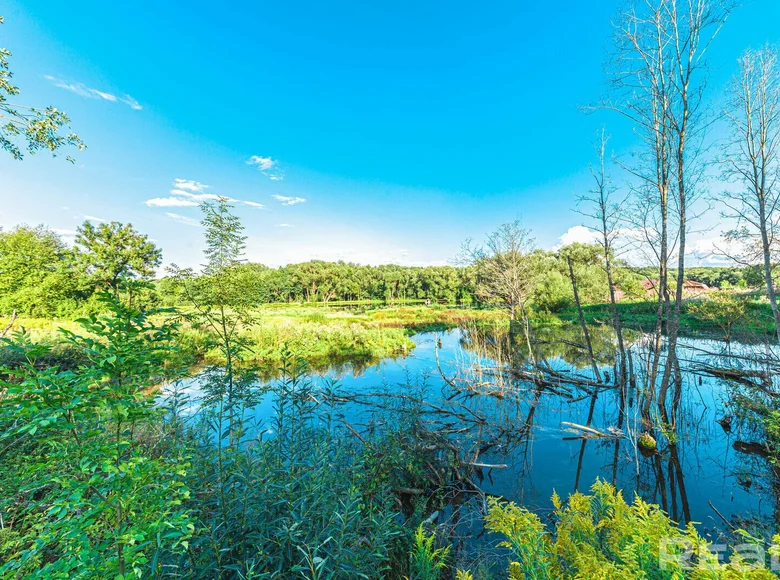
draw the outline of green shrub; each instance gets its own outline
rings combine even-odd
[[[749,565],[734,556],[728,564],[719,563],[717,557],[709,551],[707,542],[700,537],[692,523],[682,530],[657,506],[648,504],[637,497],[632,504],[627,504],[618,490],[603,481],[596,481],[589,495],[575,493],[565,502],[553,495],[555,527],[550,531],[544,526],[538,516],[514,504],[491,500],[486,525],[489,531],[500,534],[506,539],[500,544],[512,552],[506,577],[511,579],[534,580],[570,579],[609,580],[616,578],[633,579],[767,579],[776,577],[765,568]]]

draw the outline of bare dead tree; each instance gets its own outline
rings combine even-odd
[[[667,351],[658,397],[663,420],[667,421],[665,403],[674,363],[682,300],[689,208],[697,191],[697,181],[701,174],[699,159],[703,137],[707,124],[702,105],[707,80],[705,55],[731,10],[731,0],[632,0],[621,13],[615,28],[616,50],[610,66],[610,79],[614,96],[603,105],[620,113],[631,121],[642,143],[637,163],[626,168],[638,179],[637,191],[644,196],[638,205],[645,214],[639,220],[643,227],[654,225],[647,232],[648,241],[654,246],[659,265],[658,304],[651,362],[648,369],[648,391],[643,410],[647,417],[653,400],[662,356],[663,318],[666,313]],[[675,245],[677,257],[676,273],[677,285],[673,301],[669,300],[669,265]]]
[[[671,177],[670,132],[668,126],[671,88],[669,82],[668,36],[665,32],[664,0],[642,2],[638,0],[633,2],[620,14],[614,30],[616,47],[609,69],[609,79],[613,95],[604,105],[629,119],[642,143],[634,164],[624,166],[638,181],[635,191],[637,195],[637,223],[657,257],[659,270],[658,293],[658,305],[651,362],[648,369],[648,385],[654,385],[660,362],[662,341],[664,297],[667,293],[669,249],[669,193]],[[649,408],[655,393],[654,388],[649,388],[645,403],[645,414],[649,415]]]
[[[587,325],[585,321],[584,315],[579,295],[578,287],[571,254],[566,253],[566,256],[575,303],[578,313],[578,317],[585,342],[592,370],[597,381],[601,383],[602,379],[594,354],[591,340]]]
[[[780,177],[780,71],[777,48],[766,47],[759,50],[747,50],[739,60],[739,70],[730,87],[725,115],[732,130],[723,160],[723,178],[736,185],[736,189],[722,193],[718,198],[726,208],[722,215],[736,220],[736,227],[725,234],[728,240],[738,243],[741,251],[736,260],[746,263],[761,263],[767,294],[771,306],[776,328],[780,330],[780,315],[773,278],[772,253],[780,226],[780,187],[777,182]]]
[[[529,255],[535,244],[529,230],[522,228],[520,221],[516,220],[502,225],[495,231],[489,234],[483,246],[473,246],[470,240],[464,245],[463,254],[467,261],[476,266],[478,275],[477,294],[486,302],[500,305],[507,308],[512,321],[516,321],[518,312],[522,314],[534,288],[534,278]]]
[[[501,225],[496,231],[488,235],[484,245],[474,247],[471,240],[467,240],[462,251],[461,261],[475,265],[477,276],[476,294],[481,301],[506,308],[510,316],[510,329],[512,333],[519,314],[523,327],[523,332],[529,356],[535,366],[536,362],[531,343],[531,331],[526,309],[526,305],[533,292],[535,285],[535,277],[530,253],[534,246],[534,241],[529,230],[523,228],[519,220]]]
[[[603,128],[595,145],[598,158],[597,164],[590,167],[590,171],[595,183],[594,188],[578,199],[581,213],[593,220],[593,224],[586,226],[598,233],[598,242],[600,246],[609,290],[611,312],[618,345],[620,377],[618,382],[624,386],[627,380],[626,355],[621,322],[617,306],[613,268],[613,258],[616,254],[616,243],[620,232],[621,214],[625,206],[626,198],[619,199],[606,167],[606,153],[609,137]]]
[[[700,157],[704,135],[709,125],[703,106],[708,77],[706,57],[709,47],[728,17],[733,6],[733,0],[668,0],[665,9],[669,26],[671,46],[671,67],[672,105],[669,109],[669,125],[673,147],[673,169],[676,185],[676,208],[678,216],[677,282],[673,309],[670,313],[667,329],[668,333],[668,347],[667,360],[659,392],[659,406],[664,422],[674,424],[675,408],[672,413],[671,420],[666,410],[667,393],[672,379],[672,372],[677,368],[676,349],[685,277],[685,257],[689,207],[699,192],[697,187],[703,170]]]

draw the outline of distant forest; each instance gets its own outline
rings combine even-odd
[[[155,278],[162,263],[162,253],[147,237],[133,229],[132,225],[114,222],[97,226],[86,222],[80,229],[73,246],[66,244],[60,236],[44,226],[20,226],[0,233],[0,315],[20,314],[39,317],[69,317],[94,312],[102,306],[95,296],[101,290],[114,288],[118,279],[131,278],[152,281],[153,286],[143,298],[150,306],[176,306],[182,302],[181,290],[170,277]],[[256,263],[243,263],[235,267],[248,305],[276,303],[352,301],[380,301],[390,303],[417,301],[470,305],[479,304],[476,266],[434,266],[418,267],[394,265],[369,266],[343,262],[313,261],[272,268]],[[531,304],[537,311],[555,312],[571,306],[573,299],[567,264],[559,252],[537,250],[532,252],[534,288]],[[608,297],[607,282],[595,246],[581,246],[575,265],[582,300],[591,303],[605,302]],[[687,278],[716,288],[761,286],[763,280],[758,267],[699,267],[686,270]],[[616,284],[631,298],[643,298],[639,280],[653,277],[654,268],[630,268],[624,265],[617,270]]]

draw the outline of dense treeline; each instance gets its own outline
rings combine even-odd
[[[128,279],[152,280],[162,261],[161,253],[146,236],[136,231],[131,224],[105,223],[97,226],[85,221],[78,231],[72,248],[60,236],[43,225],[32,227],[24,225],[0,233],[0,315],[20,314],[46,318],[62,318],[99,312],[103,305],[96,297],[103,290],[115,290]],[[244,262],[237,266],[236,283],[240,284],[249,304],[255,306],[271,303],[351,301],[378,301],[392,303],[427,300],[451,304],[478,305],[489,301],[479,294],[479,265],[411,267],[391,264],[376,266],[314,260],[275,268]],[[602,303],[608,299],[608,288],[605,274],[595,246],[574,245],[555,252],[535,250],[528,254],[526,275],[531,283],[529,305],[538,311],[555,312],[573,306],[573,295],[567,256],[572,256],[581,299],[587,303]],[[762,285],[761,272],[756,268],[709,267],[689,269],[687,279],[702,282],[712,287],[753,287]],[[179,306],[183,299],[172,278],[167,276],[158,280],[154,291],[148,290],[140,297],[149,305]],[[652,268],[631,269],[618,267],[615,283],[628,297],[642,298],[640,279],[652,277]]]
[[[343,262],[327,262],[315,260],[273,269],[257,263],[244,263],[237,267],[255,304],[274,302],[317,302],[374,300],[390,302],[420,300],[444,301],[450,304],[473,302],[474,269],[448,266],[411,267],[395,265],[369,266]],[[158,292],[165,304],[176,305],[180,299],[171,278],[163,278],[157,285]]]

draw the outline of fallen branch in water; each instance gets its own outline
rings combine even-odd
[[[569,422],[562,422],[561,425],[568,427],[572,429],[582,431],[584,436],[600,438],[618,438],[622,436],[622,432],[611,432],[607,433],[591,427]]]
[[[478,468],[491,469],[495,468],[498,469],[504,469],[508,468],[508,464],[490,464],[474,462],[467,462],[467,465]]]
[[[764,370],[750,370],[727,368],[721,368],[705,366],[699,366],[691,370],[696,371],[725,380],[735,382],[740,384],[758,389],[771,397],[780,397],[780,393],[770,390],[772,383],[768,371]],[[751,380],[753,378],[761,379],[761,383]]]
[[[711,500],[708,500],[708,503],[712,510],[722,519],[725,524],[729,526],[732,530],[732,531],[736,531],[737,527],[735,526],[724,517],[721,513],[713,504]]]

